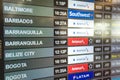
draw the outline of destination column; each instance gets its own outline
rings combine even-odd
[[[3,4],[4,20],[4,41],[5,39],[4,45],[5,45],[4,49],[4,53],[5,69],[4,67],[5,73],[5,80],[26,80],[48,78],[52,80],[54,79],[54,18],[53,20],[54,14],[54,10],[53,5],[54,1],[52,0],[35,0],[37,1],[29,0],[21,0],[21,2],[17,0],[12,0],[8,1],[5,0]],[[45,3],[43,2],[46,1]],[[49,14],[48,12],[49,10]]]

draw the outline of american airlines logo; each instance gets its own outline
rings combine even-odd
[[[94,51],[94,47],[92,46],[82,46],[80,47],[68,47],[68,55],[83,54],[87,54],[95,52]]]
[[[82,55],[72,56],[68,56],[68,64],[74,64],[79,63],[92,62],[94,61],[94,55],[92,54],[88,55]]]
[[[84,36],[94,36],[94,29],[68,29],[68,36],[79,36],[77,37]]]
[[[89,2],[77,1],[73,0],[69,0],[68,3],[68,8],[83,9],[84,10],[94,10],[94,3]]]
[[[68,27],[81,27],[90,28],[94,28],[94,20],[78,20],[72,19],[68,19]]]
[[[68,18],[72,18],[75,19],[73,18],[78,19],[89,19],[93,20],[94,18],[94,12],[92,11],[86,11],[78,10],[68,9]]]

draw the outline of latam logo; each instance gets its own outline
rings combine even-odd
[[[94,76],[94,72],[92,71],[88,71],[90,72],[84,72],[80,73],[70,74],[68,76],[68,80],[85,80],[92,79]]]
[[[89,2],[77,1],[69,0],[68,3],[68,8],[70,8],[81,9],[86,10],[94,10],[94,3]]]
[[[68,27],[79,27],[90,28],[94,28],[94,20],[78,20],[72,19],[68,19]]]
[[[68,55],[83,54],[95,53],[94,52],[94,47],[92,46],[81,46],[79,47],[68,47]]]
[[[68,56],[68,64],[74,64],[79,63],[92,62],[94,61],[94,55],[92,54],[88,55],[82,55],[72,56]]]
[[[68,9],[68,18],[79,19],[89,19],[93,20],[94,18],[94,12],[92,11],[88,11],[78,10]]]
[[[78,64],[74,65],[69,65],[68,68],[68,73],[71,73],[82,72],[88,71],[88,64]]]
[[[84,36],[94,36],[94,29],[68,29],[68,36],[72,36],[76,37],[77,35],[77,37]]]
[[[68,46],[83,46],[88,45],[88,43],[89,39],[87,38],[68,38]]]

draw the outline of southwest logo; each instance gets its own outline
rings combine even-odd
[[[92,11],[86,11],[78,10],[68,9],[68,18],[72,18],[83,19],[92,19],[93,21],[94,17],[94,12]]]

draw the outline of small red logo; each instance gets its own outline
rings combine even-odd
[[[83,46],[88,45],[88,38],[68,38],[68,46]]]
[[[74,65],[69,65],[68,68],[68,73],[71,73],[82,72],[88,71],[88,64],[78,64]]]

